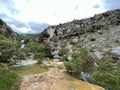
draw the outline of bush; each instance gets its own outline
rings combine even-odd
[[[26,58],[25,54],[24,49],[19,48],[18,50],[17,48],[16,55],[17,56],[19,60],[25,60]]]
[[[96,84],[103,87],[107,90],[120,90],[120,86],[119,88],[120,82],[120,73],[118,77],[118,73],[117,76],[115,73],[113,74],[114,71],[109,72],[105,71],[104,72],[96,71],[96,73],[95,71],[91,77],[90,81],[92,82],[90,83]]]
[[[16,48],[18,48],[19,44],[18,42],[13,42],[13,40],[11,39],[9,39],[1,35],[0,36],[0,54],[1,52],[0,58],[0,62],[9,62],[9,60],[16,51]]]
[[[107,90],[120,90],[120,86],[119,88],[120,82],[120,66],[116,64],[115,66],[113,65],[112,60],[107,57],[105,57],[99,61],[99,66],[97,70],[93,72],[92,77],[91,75],[90,81],[91,83],[96,84],[103,87]]]
[[[61,56],[65,56],[63,55],[67,54],[67,50],[65,48],[61,48],[63,49],[60,49],[59,54]]]
[[[31,52],[35,54],[34,58],[37,59],[44,59],[46,57],[52,57],[51,54],[51,48],[49,44],[45,44],[41,43],[40,44],[36,43],[38,44],[32,44],[26,45],[25,49],[26,47],[28,51],[29,48],[29,52]]]
[[[34,59],[37,59],[38,60],[38,62],[40,64],[42,63],[42,61],[45,57],[46,56],[46,53],[45,53],[45,44],[43,44],[41,43],[41,44],[29,44],[29,45],[26,45],[26,47],[25,48],[29,48],[30,49],[30,52],[34,53]],[[48,50],[48,49],[47,49]],[[48,51],[49,52],[49,51]]]
[[[69,73],[74,76],[78,78],[81,78],[81,72],[87,72],[91,73],[93,71],[94,67],[94,58],[92,58],[91,54],[90,56],[87,49],[85,48],[80,47],[80,50],[78,52],[74,52],[72,55],[72,61],[66,61],[65,64],[68,74]]]
[[[45,44],[45,57],[50,57],[51,58],[52,57],[51,52],[51,48],[49,44]]]
[[[68,61],[64,62],[66,68],[68,73],[76,77],[77,78],[81,78],[82,66],[83,63],[81,58],[77,57],[79,56],[79,54],[75,54],[75,52],[72,56],[73,60],[72,61]]]

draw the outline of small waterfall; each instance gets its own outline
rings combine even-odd
[[[24,48],[25,47],[24,40],[21,40],[21,47],[19,48]]]

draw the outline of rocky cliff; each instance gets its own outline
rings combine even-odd
[[[14,32],[13,31],[1,18],[0,21],[0,35],[4,35],[4,36],[13,38],[16,39],[14,38],[18,36],[18,34]]]

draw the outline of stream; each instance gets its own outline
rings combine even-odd
[[[24,48],[25,47],[24,40],[21,40],[21,47],[19,48]]]

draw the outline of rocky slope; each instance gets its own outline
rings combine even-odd
[[[120,9],[116,9],[118,10],[112,10],[101,14],[95,15],[92,17],[80,20],[75,20],[71,22],[66,23],[48,27],[47,29],[35,37],[34,40],[37,42],[42,42],[50,44],[51,48],[51,55],[52,55],[54,59],[58,59],[66,61],[65,65],[68,72],[69,73],[74,76],[82,79],[89,82],[99,85],[103,87],[107,90],[119,90],[120,88],[119,86],[120,82],[120,55]],[[84,48],[87,48],[88,54],[86,53],[86,49]]]
[[[38,42],[43,42],[50,43],[53,49],[52,55],[56,58],[60,58],[59,53],[62,47],[63,46],[67,46],[69,49],[69,51],[72,51],[72,46],[75,47],[79,43],[81,43],[85,46],[83,47],[87,47],[92,54],[98,59],[102,58],[104,55],[110,53],[112,49],[116,50],[116,48],[119,48],[120,42],[120,35],[119,37],[120,29],[120,9],[115,9],[117,10],[113,10],[96,15],[95,15],[92,17],[80,20],[75,20],[71,22],[66,23],[48,27],[46,30],[41,33],[35,38],[34,39]],[[118,58],[119,55],[116,55],[116,52],[118,51],[113,51],[112,56],[114,58]]]
[[[7,37],[11,37],[15,39],[18,35],[17,33],[13,32],[13,31],[1,18],[0,21],[0,35],[3,35]]]
[[[110,28],[120,24],[120,9],[116,9],[118,10],[114,10],[106,12],[101,14],[95,15],[92,17],[85,19],[79,20],[75,20],[71,22],[66,23],[57,25],[58,26],[51,26],[49,27],[38,36],[40,36],[39,38],[40,41],[41,39],[40,37],[51,38],[57,37],[59,38],[63,38],[71,36],[80,36],[85,33],[91,32],[95,32],[99,30],[105,30],[103,29],[108,30]]]

